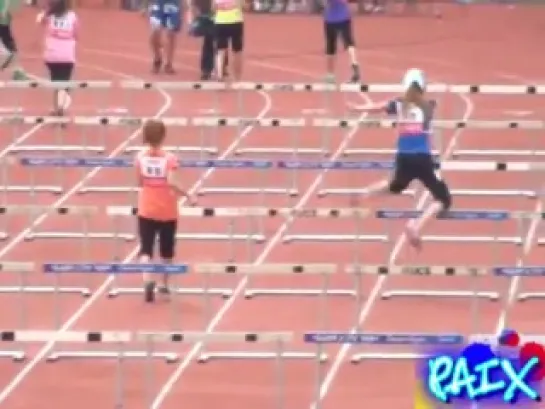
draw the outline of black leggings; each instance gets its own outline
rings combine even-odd
[[[4,25],[0,24],[0,41],[6,50],[13,53],[17,51],[15,40],[13,36],[10,24],[8,24]]]
[[[451,194],[447,185],[443,180],[439,179],[435,172],[435,165],[433,156],[429,154],[419,153],[414,154],[397,154],[394,174],[389,186],[389,190],[393,193],[398,194],[404,191],[409,185],[415,179],[420,181],[432,195],[435,200],[442,203],[444,210],[448,210],[452,204],[452,199]]]
[[[74,63],[70,62],[45,62],[46,65],[49,71],[51,81],[55,82],[58,81],[62,82],[71,80],[74,66]]]
[[[351,20],[346,20],[341,22],[326,22],[324,26],[325,30],[326,54],[328,55],[332,55],[336,54],[337,48],[337,41],[339,34],[343,42],[345,48],[351,47],[355,45],[352,32]]]
[[[138,228],[140,240],[140,256],[145,255],[153,259],[154,247],[157,236],[159,239],[159,249],[160,257],[165,260],[170,260],[174,258],[175,252],[175,246],[177,226],[177,220],[161,221],[150,219],[139,216],[138,219]]]

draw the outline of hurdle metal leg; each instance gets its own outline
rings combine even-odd
[[[85,297],[91,296],[91,289],[84,287],[65,287],[43,286],[2,286],[0,289],[0,294],[26,293],[33,294],[47,294],[51,293],[70,294],[79,294]]]

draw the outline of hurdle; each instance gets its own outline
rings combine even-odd
[[[147,407],[152,407],[154,402],[156,385],[151,359],[154,353],[154,348],[157,344],[186,345],[198,345],[205,342],[211,342],[237,344],[258,344],[271,345],[274,350],[275,360],[275,379],[278,409],[284,408],[286,401],[286,383],[283,353],[285,346],[293,340],[293,334],[288,332],[161,332],[99,331],[64,331],[2,330],[0,334],[0,342],[9,344],[14,342],[27,343],[46,343],[50,344],[59,343],[97,345],[107,344],[116,346],[115,356],[111,356],[116,360],[115,377],[115,408],[121,408],[125,407],[126,368],[124,367],[127,359],[131,357],[130,352],[126,350],[128,343],[139,343],[145,345],[144,357],[145,367],[145,396]]]
[[[75,274],[79,273],[88,274],[104,274],[112,276],[120,274],[141,274],[145,272],[152,274],[160,274],[179,275],[188,273],[189,269],[188,265],[171,264],[173,265],[151,264],[134,264],[112,263],[72,263],[55,262],[51,263],[46,263],[42,266],[44,274],[56,276],[68,274]],[[46,358],[50,361],[57,361],[63,359],[112,359],[118,357],[118,351],[105,350],[101,351],[92,351],[83,350],[79,351],[54,351]],[[176,362],[179,356],[176,352],[161,352],[157,351],[149,353],[143,350],[130,350],[124,352],[124,358],[138,359],[151,358],[165,360],[168,362]],[[180,319],[174,308],[171,311],[171,319],[173,324]]]
[[[99,209],[94,206],[70,206],[54,207],[46,205],[31,205],[21,204],[0,207],[0,215],[4,220],[11,216],[28,216],[28,220],[29,231],[24,239],[28,241],[41,238],[55,238],[53,239],[81,237],[88,234],[90,238],[98,238],[89,231],[92,217],[98,215]],[[83,232],[76,234],[77,233],[48,232],[36,232],[32,230],[34,219],[42,214],[55,214],[61,216],[81,216],[82,228]],[[61,286],[57,280],[53,286],[29,286],[27,283],[27,274],[21,273],[19,277],[20,283],[16,286],[0,286],[0,293],[42,293],[65,294],[79,294],[85,297],[90,296],[91,292],[90,287],[69,287]],[[82,257],[88,257],[89,253],[86,243],[82,242]],[[10,222],[3,220],[6,224]]]
[[[19,301],[21,304],[19,310],[19,320],[21,324],[26,324],[26,315],[23,306],[24,301],[21,297],[24,292],[31,292],[26,285],[26,276],[35,271],[35,264],[31,262],[5,261],[0,262],[0,273],[17,274],[19,278],[19,287],[8,287],[0,286],[0,294],[5,293],[17,293],[20,297]],[[24,360],[26,356],[25,350],[8,350],[0,347],[0,358],[11,358],[14,362],[19,362]]]
[[[545,276],[545,266],[529,266],[525,267],[521,266],[506,267],[498,266],[493,271],[496,276],[508,277],[512,278],[517,277],[541,277]],[[540,300],[545,298],[545,292],[539,291],[525,291],[519,293],[516,297],[516,301]],[[540,218],[545,219],[545,213],[542,213]]]
[[[179,209],[179,217],[199,217],[204,219],[216,217],[223,217],[228,219],[227,232],[223,233],[212,232],[200,233],[177,233],[176,238],[180,240],[215,241],[227,241],[229,245],[229,260],[235,260],[235,242],[244,241],[249,258],[253,258],[253,244],[265,242],[266,238],[263,232],[260,219],[269,215],[269,209],[263,208],[209,208],[185,207]],[[227,298],[231,296],[233,290],[225,288],[211,288],[208,275],[204,275],[204,288],[179,288],[175,290],[178,294],[197,295],[207,294],[218,295]],[[110,206],[106,208],[106,215],[113,217],[134,217],[137,213],[137,209],[129,206]],[[127,287],[118,287],[114,280],[108,294],[111,298],[124,294],[143,294],[143,288]],[[245,221],[250,233],[235,233],[235,225],[238,220]]]
[[[423,235],[422,241],[470,243],[480,242],[481,243],[503,243],[519,245],[523,245],[524,225],[524,221],[532,220],[537,217],[542,218],[543,214],[532,212],[514,212],[498,210],[494,211],[487,210],[477,211],[460,211],[441,212],[436,218],[443,220],[466,221],[486,221],[494,223],[500,223],[509,220],[516,220],[519,233],[518,237],[503,237],[498,235],[486,236],[455,237],[431,235]],[[384,299],[389,299],[395,297],[452,297],[457,298],[461,297],[482,298],[493,300],[497,300],[501,296],[496,292],[467,290],[422,290],[400,289],[394,289],[383,292],[380,296]],[[390,210],[378,210],[376,217],[389,220],[406,220],[417,217],[420,212],[416,211]],[[492,252],[493,264],[498,258],[498,254],[496,250]]]
[[[318,325],[325,328],[328,324],[327,313],[327,301],[329,282],[330,276],[337,271],[337,266],[333,264],[258,264],[230,264],[203,263],[194,265],[194,271],[196,274],[211,275],[220,275],[225,274],[230,275],[237,274],[249,276],[262,275],[306,275],[308,274],[322,276],[322,286],[320,294],[321,300],[321,305],[319,309],[318,316],[319,321]],[[207,351],[201,353],[199,357],[199,362],[207,362],[211,360],[226,359],[234,360],[259,359],[270,359],[276,357],[269,352],[257,351]],[[295,359],[300,360],[311,359],[313,360],[317,359],[321,362],[325,362],[328,354],[303,351],[283,351],[282,357],[288,359]]]

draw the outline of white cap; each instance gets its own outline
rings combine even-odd
[[[422,70],[415,68],[410,68],[405,74],[403,78],[402,84],[404,89],[407,90],[415,83],[422,89],[425,89],[426,83],[424,74]]]

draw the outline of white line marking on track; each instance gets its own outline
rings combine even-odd
[[[56,343],[54,340],[47,343],[37,351],[32,360],[26,364],[0,393],[0,404],[7,399],[10,395],[17,387],[31,372],[36,365],[45,358]],[[110,275],[95,291],[64,323],[58,330],[59,333],[65,332],[71,328],[99,298],[103,294],[106,292],[114,277]],[[88,180],[93,177],[102,169],[99,167],[93,169],[52,205],[53,207],[60,206],[78,191],[84,184]],[[43,214],[31,224],[31,226],[23,231],[13,239],[14,240],[0,251],[0,258],[4,256],[7,252],[24,239],[28,232],[41,223],[46,219],[48,214]],[[252,125],[245,128],[218,159],[223,159],[232,153],[245,138],[255,127]],[[125,148],[140,132],[141,128],[128,137],[125,141],[112,151],[108,157],[112,157],[122,153]],[[158,90],[165,96],[165,102],[154,117],[160,117],[169,109],[172,104],[172,99],[169,94],[161,90]],[[265,102],[264,107],[259,113],[258,118],[263,117],[269,112],[272,107],[272,103],[269,95],[263,92],[258,93],[264,97]],[[190,191],[196,191],[202,184],[214,172],[213,168],[207,170],[191,188]],[[95,69],[119,76],[134,79],[135,77],[101,67],[95,66],[91,66]],[[124,262],[130,261],[130,258],[126,258]]]

